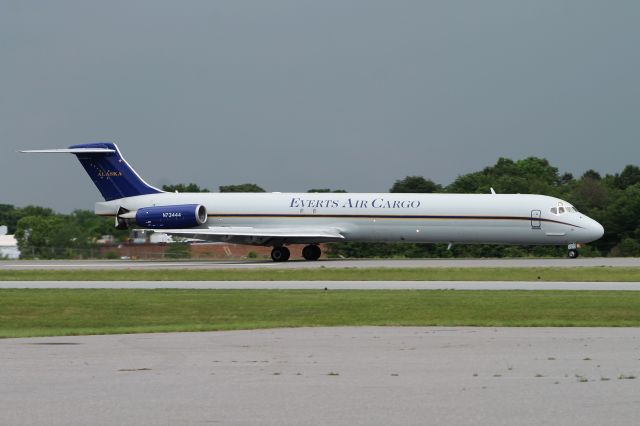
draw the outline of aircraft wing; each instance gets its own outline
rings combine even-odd
[[[154,229],[153,232],[202,240],[226,241],[249,244],[265,244],[272,240],[277,240],[289,243],[301,243],[339,241],[345,238],[337,229],[331,228],[266,228],[244,227],[232,227],[221,226],[217,227],[213,227],[193,229]]]

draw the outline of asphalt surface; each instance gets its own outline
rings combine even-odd
[[[0,340],[0,425],[182,425],[213,424],[236,425],[509,425],[637,425],[640,406],[640,335],[636,328],[391,328],[364,327],[360,328],[316,328],[197,333],[61,337]]]
[[[427,259],[405,260],[387,259],[365,260],[344,260],[336,259],[322,260],[310,262],[301,260],[277,263],[268,260],[250,261],[200,261],[196,260],[178,261],[101,260],[91,260],[11,261],[0,261],[0,270],[7,269],[19,270],[38,269],[222,269],[245,268],[293,269],[306,268],[378,268],[382,267],[391,268],[418,268],[441,267],[463,268],[470,267],[588,267],[601,266],[624,267],[640,267],[640,258],[580,258],[576,259],[560,258],[550,258],[548,259]]]
[[[607,290],[640,291],[640,282],[555,282],[495,281],[0,281],[0,289],[17,288],[29,288],[52,289],[57,288],[74,289],[216,289],[270,289],[363,290],[595,290],[600,291]]]

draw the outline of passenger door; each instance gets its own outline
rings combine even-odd
[[[541,211],[539,210],[532,210],[531,213],[531,225],[532,229],[541,229]]]

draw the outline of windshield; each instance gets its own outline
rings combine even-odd
[[[550,210],[551,213],[555,215],[561,215],[567,213],[577,213],[578,211],[576,208],[571,205],[563,203],[564,202],[558,202],[556,206],[552,207]]]

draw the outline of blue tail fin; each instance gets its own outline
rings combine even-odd
[[[111,143],[94,143],[70,146],[70,149],[87,149],[88,152],[72,152],[78,159],[106,201],[140,195],[159,193],[164,192],[145,182],[131,167],[121,155],[119,150],[115,144]],[[108,152],[90,152],[94,148],[113,150]]]

